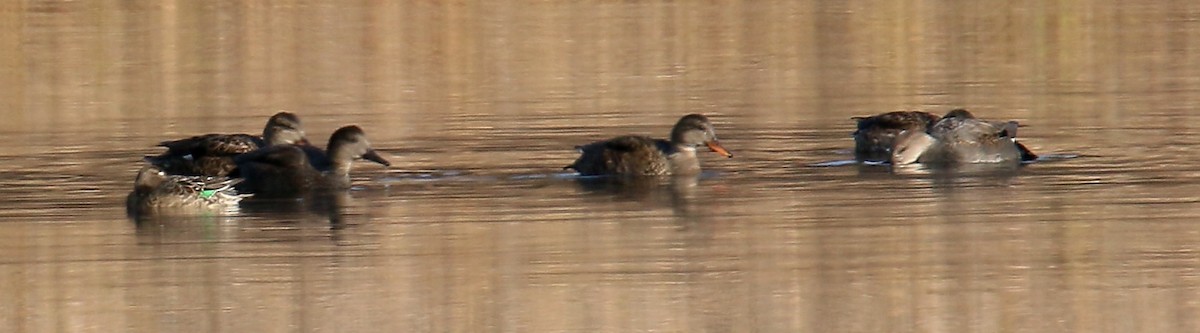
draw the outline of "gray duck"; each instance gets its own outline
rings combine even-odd
[[[897,165],[920,163],[931,165],[947,165],[981,163],[1018,163],[1037,159],[1037,155],[1015,140],[1018,126],[1016,121],[998,122],[981,120],[965,109],[955,109],[948,113],[925,131],[907,130],[897,136],[892,150],[891,163]]]

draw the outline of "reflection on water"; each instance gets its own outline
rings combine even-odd
[[[623,177],[580,177],[576,182],[589,198],[601,201],[624,201],[637,202],[649,207],[669,207],[680,219],[691,220],[704,217],[694,215],[696,200],[695,193],[700,175],[681,175],[665,177],[635,177],[631,178]]]
[[[415,2],[353,3],[312,1],[272,4],[173,2],[154,4],[31,1],[0,5],[0,144],[0,193],[7,205],[0,212],[0,329],[7,332],[528,331],[822,332],[971,331],[1195,332],[1200,292],[1195,161],[1200,86],[1198,6],[1186,2],[1130,1],[1108,3],[814,2],[766,0],[726,2]],[[248,200],[236,214],[126,218],[122,202],[143,155],[155,154],[158,141],[211,132],[257,132],[266,117],[282,109],[300,114],[310,137],[324,137],[345,124],[360,124],[393,167],[355,167],[354,189],[293,200]],[[940,113],[963,106],[986,119],[1018,119],[1023,143],[1043,158],[1016,168],[933,170],[852,163],[854,116],[906,109]],[[573,146],[623,134],[661,135],[681,114],[710,114],[734,160],[702,154],[703,177],[632,180],[579,178],[560,170],[576,158]]]

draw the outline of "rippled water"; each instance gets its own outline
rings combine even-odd
[[[1196,155],[1200,99],[1200,7],[1186,2],[1050,3],[732,1],[727,3],[629,2],[351,3],[308,1],[283,4],[187,2],[115,3],[28,1],[0,9],[0,113],[0,194],[5,203],[0,217],[0,330],[11,332],[315,331],[704,332],[1193,332],[1200,329],[1200,233]],[[278,109],[298,112],[316,142],[343,124],[358,123],[394,166],[356,164],[354,190],[307,202],[248,203],[236,214],[130,220],[122,204],[143,155],[156,154],[158,141],[211,132],[254,132]],[[987,118],[1019,120],[1023,142],[1044,159],[1016,169],[911,170],[851,163],[853,117],[907,108],[942,112],[964,106]],[[560,168],[574,160],[573,146],[621,134],[665,136],[676,118],[692,111],[710,115],[733,160],[703,153],[704,176],[615,185],[580,180]]]

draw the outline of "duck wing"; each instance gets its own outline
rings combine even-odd
[[[862,132],[876,130],[901,130],[918,129],[923,130],[931,126],[939,120],[939,116],[927,112],[915,111],[894,111],[873,116],[865,117],[852,117],[857,123],[857,128],[854,134],[857,135]]]
[[[233,155],[248,152],[259,148],[266,145],[262,139],[256,136],[245,134],[207,134],[205,135],[195,136],[183,139],[159,142],[158,146],[166,147],[168,150],[167,154],[180,156],[185,155]]]
[[[581,155],[574,163],[566,168],[574,169],[585,175],[603,175],[607,174],[636,175],[656,174],[665,172],[669,165],[667,158],[668,152],[663,150],[663,146],[670,146],[665,141],[642,136],[623,136],[578,147]]]
[[[244,134],[237,134],[233,135],[220,135],[209,137],[201,148],[204,155],[234,155],[246,153],[260,148],[265,146],[265,142],[260,137]]]

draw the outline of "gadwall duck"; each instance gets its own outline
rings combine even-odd
[[[857,128],[853,135],[855,142],[855,156],[857,160],[882,162],[890,159],[896,136],[905,131],[913,131],[924,132],[941,118],[931,113],[916,111],[895,111],[867,117],[857,117],[851,118],[857,121]]]
[[[1015,140],[1018,126],[1016,121],[1000,122],[991,122],[978,119],[964,108],[950,111],[926,131],[911,130],[902,132],[896,139],[892,152],[891,163],[895,165],[918,163],[937,165],[945,165],[979,163],[1017,163],[1036,159],[1037,155]]]
[[[287,144],[308,144],[300,120],[296,115],[288,112],[279,112],[268,119],[261,136],[245,134],[208,134],[177,140],[160,142],[159,146],[165,147],[169,150],[157,156],[144,158],[147,162],[160,168],[170,174],[223,177],[228,175],[236,166],[233,160],[234,156],[269,146]]]
[[[720,145],[712,125],[706,116],[698,114],[691,114],[681,118],[671,130],[670,141],[635,135],[623,136],[576,147],[582,154],[575,162],[563,169],[574,169],[584,176],[603,175],[649,175],[696,174],[700,172],[700,164],[696,155],[696,146],[706,145],[710,150],[728,158],[733,155]]]
[[[326,151],[308,145],[275,145],[237,156],[235,160],[238,167],[236,173],[246,180],[238,186],[239,191],[253,193],[261,197],[292,197],[302,195],[317,189],[345,189],[351,186],[350,172],[353,160],[361,158],[387,166],[391,166],[389,162],[372,149],[363,130],[357,126],[341,127],[331,135]]]
[[[234,187],[242,179],[196,176],[169,175],[155,166],[145,166],[137,174],[132,192],[128,195],[126,200],[127,212],[133,215],[150,214],[168,211],[185,212],[208,212],[225,210],[236,207],[242,199],[251,196],[246,194],[239,194]]]

